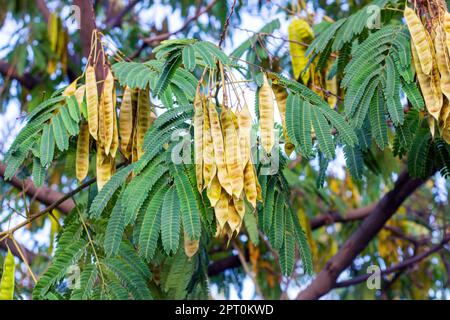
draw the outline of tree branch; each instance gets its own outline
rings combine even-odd
[[[425,182],[421,179],[411,179],[405,170],[399,177],[395,184],[394,188],[381,199],[373,210],[365,219],[361,225],[346,242],[336,255],[331,258],[317,276],[307,288],[298,294],[297,299],[306,300],[317,299],[327,293],[336,286],[336,280],[340,273],[347,268],[356,257],[368,244],[377,234],[387,221],[397,210],[404,200],[410,196],[414,191]]]
[[[0,242],[0,248],[6,251],[8,248],[10,249],[12,254],[22,260],[21,256],[13,242],[10,238],[7,238],[1,241]],[[22,245],[20,245],[22,253],[23,253],[28,264],[29,264],[33,261],[36,256],[37,255],[33,252],[29,250]]]
[[[23,180],[19,178],[16,175],[6,182],[10,184],[16,188],[23,191],[27,195],[32,198],[48,206],[51,205],[64,196],[65,195],[57,191],[53,190],[48,187],[43,186],[39,188],[36,187],[31,179],[27,179]],[[72,199],[68,198],[67,200],[59,204],[56,208],[61,212],[65,214],[69,213],[75,206],[75,204]],[[4,174],[6,167],[4,163],[0,162],[0,177],[4,178]]]
[[[39,83],[39,79],[33,76],[32,74],[28,73],[24,73],[23,75],[19,75],[16,69],[5,61],[1,60],[0,63],[0,73],[5,77],[3,78],[8,78],[16,80],[22,85],[28,89],[32,89],[33,88]]]
[[[112,28],[120,26],[124,17],[128,12],[132,10],[134,6],[140,2],[140,0],[133,0],[128,3],[128,4],[121,12],[114,17],[110,19],[106,22],[106,29],[112,29]]]
[[[450,235],[447,235],[439,244],[426,251],[425,251],[420,254],[415,255],[393,266],[381,271],[379,275],[383,275],[399,271],[406,268],[410,267],[415,264],[420,262],[428,257],[434,253],[435,253],[442,249],[444,245],[450,242]],[[360,276],[359,276],[349,280],[343,281],[336,283],[335,287],[339,288],[351,286],[366,281],[372,274],[365,274]]]

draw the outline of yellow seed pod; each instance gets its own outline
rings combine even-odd
[[[244,189],[246,197],[248,201],[252,206],[254,208],[256,208],[257,195],[257,191],[256,178],[253,168],[252,162],[248,162],[245,167],[244,170]]]
[[[212,141],[213,141],[214,157],[216,162],[217,170],[217,175],[220,183],[227,193],[231,195],[232,193],[232,189],[230,177],[228,174],[227,169],[225,158],[225,152],[223,136],[218,114],[215,107],[215,104],[209,101],[207,101],[210,122]]]
[[[264,75],[264,82],[259,92],[259,106],[260,118],[261,138],[261,142],[263,147],[268,154],[270,154],[272,150],[274,143],[274,109],[273,92],[265,74]]]
[[[310,56],[306,57],[305,54],[307,48],[307,44],[311,43],[314,37],[314,33],[309,24],[305,20],[301,19],[294,19],[291,23],[288,28],[288,34],[291,58],[294,76],[295,79],[298,79],[302,72],[308,64]],[[310,74],[306,70],[301,77],[303,83],[307,85],[309,78]]]
[[[102,146],[103,149],[105,147],[106,127],[104,116],[105,114],[104,108],[105,109],[104,97],[105,96],[101,95],[98,107],[98,139],[97,143]]]
[[[55,73],[57,65],[57,61],[53,58],[49,60],[47,66],[47,72],[49,75],[53,75],[51,74]]]
[[[189,239],[188,235],[186,233],[184,236],[184,248],[186,256],[190,258],[194,256],[198,251],[199,247],[199,240],[193,240]]]
[[[72,83],[65,88],[62,94],[62,96],[67,97],[71,96],[75,94],[77,89],[77,83],[78,79],[75,79]]]
[[[55,52],[57,47],[58,33],[58,27],[59,21],[58,23],[59,18],[58,17],[55,13],[51,13],[48,22],[48,37],[50,45],[51,50]]]
[[[85,91],[86,86],[85,85],[81,85],[81,86],[77,88],[74,94],[77,101],[79,107],[81,108],[81,104],[82,104],[84,99]]]
[[[225,149],[225,155],[227,171],[231,181],[232,189],[232,194],[237,197],[240,197],[243,189],[243,169],[241,163],[239,142],[238,137],[233,120],[232,110],[228,109],[223,109],[221,116],[222,130],[224,135]]]
[[[89,139],[90,137],[89,132],[89,128],[87,122],[80,123],[80,129],[77,141],[76,158],[76,176],[79,181],[81,181],[85,179],[87,175],[89,166]]]
[[[257,173],[255,168],[252,164],[252,168],[254,173],[256,185],[257,195],[257,200],[261,202],[263,201],[262,196],[262,191],[261,186],[259,182]]]
[[[441,26],[438,26],[435,31],[435,38],[434,40],[437,64],[440,75],[440,86],[441,90],[446,97],[450,100],[450,79],[449,58],[449,54],[446,47],[445,40],[445,35],[444,31]]]
[[[0,300],[13,300],[14,293],[15,273],[15,262],[14,257],[8,247],[7,254],[5,258],[4,263],[2,277],[0,283]]]
[[[441,123],[442,121],[442,129],[448,128],[447,125],[450,124],[450,120],[449,116],[450,112],[450,105],[449,100],[445,99],[441,110],[440,117],[439,116]]]
[[[219,200],[214,207],[215,215],[217,221],[220,227],[220,229],[223,229],[228,219],[228,215],[229,197],[225,191],[226,190],[222,190]]]
[[[243,108],[237,114],[238,130],[239,142],[242,164],[243,168],[251,158],[251,139],[252,119],[248,107],[245,102]]]
[[[242,222],[242,220],[240,216],[237,212],[235,208],[232,204],[229,204],[228,209],[228,218],[227,222],[232,232],[232,233],[237,230],[240,226]]]
[[[289,139],[287,133],[285,119],[286,110],[286,106],[287,96],[288,98],[287,90],[283,87],[276,84],[272,84],[274,85],[272,87],[274,92],[278,108],[282,122],[283,131],[283,135],[285,142],[285,151],[288,156],[292,153],[295,148],[295,147]]]
[[[200,92],[200,87],[198,84],[196,94],[194,100],[194,118],[193,122],[194,128],[194,144],[195,164],[195,168],[197,184],[198,191],[201,192],[203,188],[203,124],[204,120],[203,103],[203,98]]]
[[[139,159],[143,153],[143,145],[144,137],[147,131],[150,127],[152,123],[151,108],[149,97],[149,90],[148,89],[139,91],[138,100],[137,118],[136,141],[137,155]]]
[[[115,158],[117,151],[119,147],[119,136],[117,123],[117,119],[116,108],[114,104],[113,113],[113,136],[111,145],[110,150],[110,156],[111,154],[112,158]]]
[[[438,97],[435,86],[434,79],[430,76],[423,73],[418,60],[417,52],[412,44],[411,48],[413,59],[414,64],[416,71],[417,76],[422,93],[428,111],[434,118],[438,119],[442,103],[443,101],[439,99],[443,96]]]
[[[105,153],[104,149],[100,146],[98,146],[96,160],[96,165],[97,181],[98,191],[100,191],[103,187],[109,180],[110,179],[112,174],[111,165],[111,160],[109,156]]]
[[[444,27],[446,43],[447,49],[450,54],[450,14],[449,12],[445,12],[444,17]]]
[[[236,211],[239,215],[242,220],[245,214],[245,205],[243,197],[241,198],[239,198],[233,197],[233,204]]]
[[[222,192],[222,188],[219,181],[217,177],[217,175],[215,175],[207,189],[207,196],[210,202],[212,207],[215,207],[220,198]]]
[[[86,72],[86,77],[85,81],[86,85],[86,100],[87,106],[88,116],[89,132],[96,141],[98,137],[98,95],[97,86],[94,67],[88,65]]]
[[[423,73],[427,75],[431,75],[433,64],[433,60],[432,53],[430,45],[428,38],[428,33],[422,23],[420,19],[416,14],[414,10],[408,7],[405,7],[404,14],[405,19],[407,23],[411,36],[413,44],[416,50],[419,62]]]
[[[209,188],[210,185],[213,179],[216,175],[217,169],[214,159],[214,150],[210,126],[210,121],[208,112],[207,107],[204,100],[203,107],[203,114],[204,116],[202,138],[203,142],[202,150],[203,150],[203,182],[203,188]]]
[[[125,87],[121,105],[120,109],[119,120],[120,145],[123,152],[126,153],[132,134],[133,126],[133,111],[132,94],[132,90],[129,86]]]
[[[105,152],[108,155],[110,152],[111,145],[113,140],[114,128],[114,98],[113,100],[114,95],[113,91],[115,90],[114,85],[114,78],[110,69],[105,79],[103,87],[103,98],[104,100],[102,116],[104,125],[104,137],[103,137]]]

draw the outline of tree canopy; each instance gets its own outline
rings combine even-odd
[[[1,155],[0,268],[0,299],[212,299],[216,298],[307,299],[449,299],[450,243],[448,187],[450,171],[450,17],[445,0],[406,1],[388,0],[362,1],[172,1],[121,0],[27,1],[5,1],[0,23],[8,41],[0,51]],[[251,289],[243,287],[245,281],[251,282]]]

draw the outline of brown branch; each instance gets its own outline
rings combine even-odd
[[[6,181],[8,183],[20,190],[30,197],[48,206],[56,202],[56,201],[65,195],[48,187],[43,186],[39,188],[36,187],[31,179],[27,179],[23,180],[19,178],[15,174],[10,180]],[[61,212],[65,214],[69,213],[75,206],[75,204],[72,199],[68,198],[67,200],[59,204],[56,208]],[[4,178],[4,174],[6,167],[4,163],[0,162],[0,177]]]
[[[178,29],[174,31],[170,32],[166,32],[150,37],[144,38],[142,44],[133,54],[128,57],[132,60],[137,58],[144,49],[149,46],[156,46],[161,42],[168,39],[169,37],[177,34],[185,30],[189,25],[191,23],[196,20],[202,15],[206,13],[212,9],[217,2],[217,0],[213,0],[206,6],[200,9],[192,16],[186,19],[183,25]]]
[[[380,272],[380,275],[384,275],[399,271],[406,268],[410,267],[415,264],[420,262],[428,257],[434,253],[435,253],[442,249],[444,245],[450,242],[450,235],[447,235],[439,244],[426,251],[423,252],[401,262]],[[339,288],[351,286],[365,281],[372,275],[366,274],[354,278],[336,283],[335,287]]]
[[[10,238],[7,238],[2,241],[0,241],[0,248],[6,251],[8,248],[10,249],[12,254],[22,260],[21,256],[19,252],[13,242]],[[34,259],[37,255],[35,253],[29,250],[22,245],[20,245],[22,253],[24,254],[25,260],[26,258],[28,264],[31,264]]]
[[[372,204],[365,207],[355,209],[349,212],[343,216],[339,212],[333,211],[323,215],[318,216],[310,220],[312,230],[313,229],[317,229],[323,226],[331,224],[338,222],[348,222],[352,221],[361,220],[365,218],[373,211],[377,204],[376,202]]]
[[[387,221],[397,210],[402,203],[407,198],[418,188],[425,182],[421,179],[412,179],[407,172],[403,172],[399,177],[395,184],[394,188],[383,197],[365,219],[361,225],[346,242],[336,255],[331,258],[310,285],[297,296],[297,299],[306,300],[317,299],[327,293],[336,286],[336,280],[342,271],[346,269],[358,255],[378,233]]]
[[[133,9],[135,5],[136,5],[142,0],[133,0],[128,3],[128,5],[123,8],[121,12],[120,12],[114,17],[109,19],[106,23],[106,29],[111,29],[120,26],[125,15]]]
[[[16,80],[22,85],[28,89],[32,89],[33,88],[38,84],[39,84],[40,80],[31,74],[29,73],[24,73],[23,75],[19,75],[19,74],[15,68],[7,63],[6,61],[0,61],[0,73],[5,77],[3,78],[8,78]]]

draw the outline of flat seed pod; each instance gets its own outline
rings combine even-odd
[[[237,212],[235,208],[232,204],[229,204],[228,207],[228,218],[227,222],[232,232],[232,233],[237,230],[240,226],[242,222],[242,220],[240,216]]]
[[[113,136],[111,145],[110,150],[110,155],[114,158],[115,158],[117,151],[119,147],[119,136],[117,123],[117,119],[116,108],[114,104],[113,111]]]
[[[142,157],[143,151],[143,145],[144,137],[147,131],[150,127],[152,123],[151,111],[151,107],[149,97],[149,90],[148,89],[139,91],[138,100],[137,118],[136,141],[136,145],[138,158]]]
[[[243,169],[241,163],[239,143],[238,137],[233,120],[232,110],[228,109],[223,109],[221,116],[222,130],[224,135],[225,151],[225,155],[227,171],[231,181],[232,189],[232,194],[236,197],[240,197],[243,189]]]
[[[411,46],[414,65],[415,67],[417,76],[424,100],[428,111],[434,118],[438,119],[442,103],[441,103],[436,91],[434,81],[431,76],[424,74],[421,69],[420,64],[418,60],[417,53],[414,47],[415,46]]]
[[[231,195],[232,191],[231,181],[227,171],[227,168],[225,160],[225,153],[223,136],[218,114],[215,107],[215,104],[211,102],[207,102],[211,129],[211,134],[213,143],[214,153],[217,169],[217,175],[220,183],[227,193]]]
[[[229,197],[225,191],[226,190],[222,190],[219,200],[214,207],[215,215],[220,228],[221,229],[223,229],[225,225],[228,220],[228,213]]]
[[[71,84],[66,87],[62,94],[62,96],[68,97],[74,95],[77,89],[77,84],[78,78],[71,83]]]
[[[310,73],[305,71],[302,75],[301,74],[302,72],[308,64],[309,60],[309,56],[305,56],[305,54],[307,47],[301,43],[309,44],[313,40],[314,36],[314,32],[306,21],[302,19],[294,19],[291,23],[288,28],[288,37],[290,41],[289,45],[290,49],[290,53],[294,76],[295,79],[299,79],[300,75],[303,83],[307,84],[309,79]]]
[[[13,300],[14,293],[15,273],[15,262],[14,257],[8,247],[8,251],[4,261],[2,276],[0,283],[0,300]]]
[[[101,95],[98,107],[98,114],[99,112],[98,120],[98,131],[97,136],[98,138],[97,143],[104,148],[105,146],[106,126],[104,117],[105,113],[104,108],[104,97],[105,96]]]
[[[207,196],[210,202],[212,207],[215,207],[220,198],[222,190],[222,188],[217,177],[217,175],[215,175],[207,189]]]
[[[108,155],[110,152],[111,145],[113,140],[114,130],[114,98],[113,100],[114,95],[113,91],[115,90],[114,85],[114,78],[110,69],[105,79],[103,87],[103,97],[104,101],[102,113],[103,120],[104,126],[104,143],[105,153]]]
[[[186,233],[184,236],[184,248],[186,256],[190,258],[194,256],[198,251],[199,247],[199,240],[190,240]]]
[[[203,98],[200,93],[200,86],[197,86],[196,94],[194,100],[194,146],[195,164],[195,168],[197,184],[197,188],[200,193],[203,188],[203,124],[204,120],[203,103]]]
[[[234,207],[236,211],[239,215],[241,219],[243,219],[245,214],[245,205],[244,200],[243,198],[239,198],[233,197],[233,201]]]
[[[214,159],[214,149],[213,144],[210,127],[210,121],[206,103],[203,103],[203,112],[204,116],[202,137],[203,141],[203,183],[203,188],[209,188],[210,185],[213,179],[216,175],[217,169]]]
[[[96,79],[95,74],[95,70],[92,66],[88,66],[86,72],[86,80],[85,78],[86,86],[86,101],[87,105],[88,117],[89,131],[95,140],[97,140],[98,136],[98,95]]]
[[[244,170],[244,190],[246,197],[248,201],[252,206],[254,208],[256,208],[257,194],[256,176],[255,176],[252,163],[248,162],[245,167]]]
[[[237,114],[238,130],[240,151],[241,155],[242,166],[245,167],[248,161],[250,161],[251,155],[251,139],[252,119],[248,107],[245,102],[243,108]]]
[[[447,49],[450,54],[450,14],[449,12],[445,12],[444,17],[444,27],[446,43]]]
[[[84,101],[86,85],[82,85],[81,86],[77,88],[74,95],[76,99],[80,112],[84,117],[86,119],[88,119],[88,115],[86,102]]]
[[[268,82],[266,75],[264,73],[264,81],[262,86],[259,91],[259,104],[260,118],[261,138],[261,142],[263,147],[268,154],[270,154],[272,150],[274,143],[274,109],[273,92],[271,87]]]
[[[428,39],[428,34],[420,19],[416,14],[414,10],[408,7],[405,7],[404,14],[405,19],[407,23],[411,36],[413,44],[417,52],[418,59],[423,73],[427,75],[431,75],[433,64],[433,60],[431,48]]]
[[[48,22],[48,37],[50,45],[50,47],[52,51],[56,51],[57,46],[58,34],[58,22],[59,18],[58,17],[55,13],[51,13]]]
[[[112,174],[111,165],[111,161],[109,156],[107,156],[103,148],[99,146],[97,150],[96,162],[96,166],[97,182],[98,191],[100,191],[103,187],[109,180],[110,179]]]
[[[450,79],[449,58],[449,54],[446,47],[445,40],[445,35],[444,31],[441,26],[438,26],[435,31],[435,38],[434,40],[437,64],[440,75],[440,87],[443,94],[450,100]]]
[[[258,176],[255,168],[252,163],[252,168],[254,173],[256,185],[257,195],[257,200],[261,202],[263,201],[262,196],[262,189],[258,179]]]
[[[132,90],[129,86],[125,87],[121,105],[120,109],[119,122],[120,144],[121,149],[125,154],[130,141],[132,135],[133,125],[133,115],[132,94]]]
[[[87,122],[83,122],[80,126],[80,130],[78,136],[77,142],[76,157],[76,176],[79,181],[81,181],[85,179],[87,175],[89,166],[89,139],[90,137],[89,132],[89,128]]]
[[[289,139],[286,128],[286,106],[287,96],[288,98],[287,90],[283,87],[275,84],[272,86],[276,99],[277,105],[280,115],[282,122],[283,131],[283,135],[285,142],[285,151],[288,156],[292,153],[295,148],[295,147]]]

